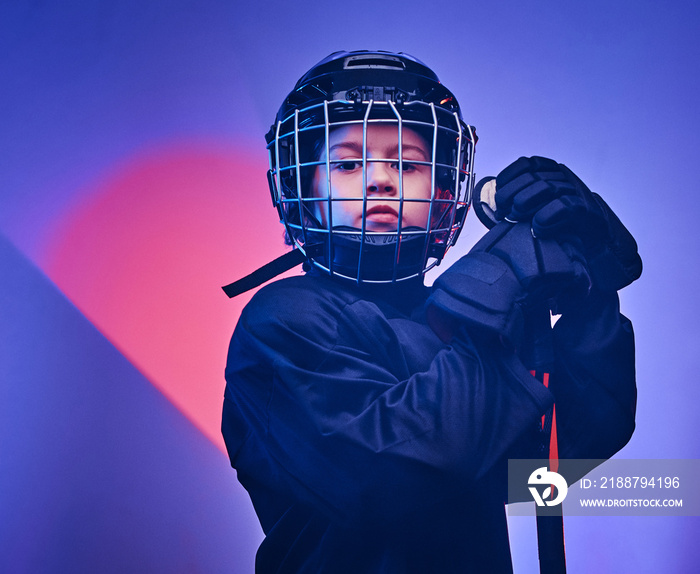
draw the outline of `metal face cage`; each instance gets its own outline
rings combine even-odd
[[[289,242],[304,253],[312,265],[328,274],[361,283],[389,283],[420,277],[441,261],[446,252],[456,241],[466,217],[473,187],[474,128],[464,123],[457,112],[431,102],[358,99],[354,101],[342,100],[324,101],[297,108],[273,125],[274,135],[268,146],[270,165],[268,176],[273,202],[285,227]],[[373,183],[373,172],[386,171],[390,183],[379,191]],[[351,184],[340,185],[348,175],[352,175]],[[346,134],[354,134],[350,142],[345,140]]]

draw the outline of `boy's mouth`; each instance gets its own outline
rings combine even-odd
[[[381,223],[394,223],[398,218],[398,214],[397,210],[390,206],[385,204],[377,205],[372,207],[366,211],[366,217],[374,222]]]

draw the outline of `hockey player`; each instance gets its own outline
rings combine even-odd
[[[629,321],[619,313],[617,291],[638,277],[642,269],[634,241],[606,204],[565,167],[543,157],[521,158],[496,177],[495,197],[488,212],[492,227],[474,249],[441,275],[430,290],[422,284],[426,271],[440,262],[461,231],[472,191],[475,130],[463,122],[458,102],[428,67],[406,54],[361,51],[334,53],[305,74],[284,102],[267,137],[270,160],[269,184],[288,242],[305,257],[306,274],[271,283],[260,290],[243,311],[229,347],[222,429],[233,468],[249,493],[266,537],[256,556],[256,572],[393,573],[512,572],[504,511],[506,460],[542,456],[541,419],[556,399],[561,457],[606,459],[621,448],[634,430],[635,387],[633,334]],[[555,364],[548,389],[529,373],[527,348],[534,315],[544,309],[563,314],[552,331]]]

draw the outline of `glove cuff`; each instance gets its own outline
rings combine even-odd
[[[493,254],[482,252],[472,252],[460,260],[436,280],[427,304],[435,306],[460,322],[467,330],[474,329],[485,331],[502,336],[514,344],[521,340],[524,326],[523,312],[520,303],[524,296],[520,283],[506,262]]]

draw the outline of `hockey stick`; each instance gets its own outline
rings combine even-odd
[[[538,505],[537,510],[537,524],[538,552],[541,574],[566,574],[565,546],[561,506],[557,507],[553,516],[551,507],[547,515],[542,514]],[[550,374],[554,361],[551,328],[551,316],[548,308],[535,309],[529,318],[531,329],[528,341],[529,347],[523,354],[533,375],[548,388]],[[496,186],[496,178],[488,177],[479,181],[475,187],[472,203],[475,213],[482,224],[489,229],[499,223],[495,216],[496,208],[495,198]],[[542,417],[541,426],[544,436],[549,436],[549,466],[551,471],[558,472],[558,450],[556,426],[556,405],[553,405],[551,412]]]

